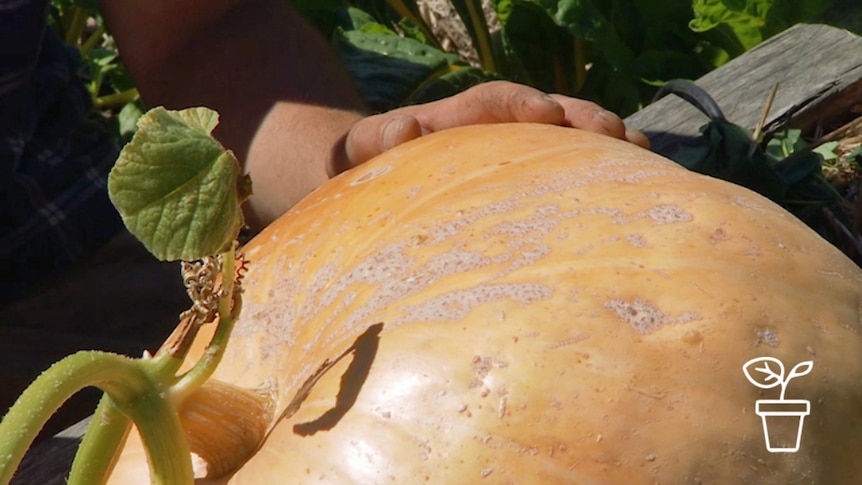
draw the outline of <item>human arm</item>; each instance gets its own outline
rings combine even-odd
[[[586,101],[557,96],[551,98],[534,89],[510,83],[487,83],[451,98],[371,116],[327,42],[283,0],[102,0],[103,11],[122,55],[146,103],[177,109],[199,104],[221,112],[221,123],[215,134],[229,148],[235,152],[253,178],[255,194],[246,205],[249,223],[258,227],[266,225],[330,177],[400,143],[432,131],[478,122],[531,121],[577,126],[623,138],[626,132],[619,118]]]
[[[215,134],[223,144],[234,151],[253,178],[255,194],[246,205],[249,222],[255,226],[265,225],[327,179],[348,130],[362,117],[365,107],[326,41],[281,0],[102,0],[103,12],[123,58],[146,104],[176,109],[199,105],[207,106],[220,112],[221,120]]]

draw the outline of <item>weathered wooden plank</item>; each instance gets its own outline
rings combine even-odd
[[[86,430],[91,418],[86,418],[35,447],[25,458],[22,462],[10,485],[65,485],[67,476],[82,436]]]
[[[777,94],[767,119],[767,130],[783,125],[806,128],[822,121],[829,125],[826,129],[835,128],[845,120],[851,106],[862,103],[862,38],[845,30],[823,25],[800,24],[768,40],[741,56],[695,81],[716,99],[729,120],[745,127],[753,128],[757,122],[770,91],[775,84],[779,83]],[[651,138],[653,150],[666,155],[672,154],[679,143],[699,134],[699,128],[708,121],[700,112],[675,96],[668,96],[646,107],[626,119],[627,126],[644,132]]]

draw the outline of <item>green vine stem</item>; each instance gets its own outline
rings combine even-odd
[[[106,28],[102,25],[98,25],[97,27],[88,37],[81,45],[80,49],[79,49],[82,56],[87,56],[90,52],[94,48],[99,44],[103,37],[106,33]]]
[[[131,427],[131,419],[122,412],[108,396],[104,394],[91,421],[75,456],[68,480],[70,485],[105,483],[119,456],[120,447],[127,437]],[[112,453],[106,453],[105,450],[116,450]]]
[[[219,321],[214,334],[204,353],[194,367],[184,374],[171,388],[171,393],[173,401],[178,407],[192,392],[203,384],[213,373],[220,362],[224,352],[235,322],[241,311],[242,303],[240,292],[235,290],[233,277],[228,279],[228,275],[233,276],[236,272],[235,250],[232,246],[229,250],[222,254],[223,293],[219,299],[218,307]]]
[[[174,112],[157,107],[140,119],[136,135],[124,149],[109,178],[109,195],[127,224],[141,214],[134,202],[140,201],[136,153],[146,152],[141,145],[159,145],[167,132],[175,156],[153,161],[148,173],[159,173],[158,167],[186,164],[218,176],[227,189],[223,194],[236,205],[227,217],[213,217],[212,213],[195,214],[211,223],[192,227],[196,235],[185,239],[204,243],[177,248],[167,245],[154,234],[133,232],[157,258],[164,260],[201,260],[202,264],[186,283],[194,304],[180,321],[192,327],[181,328],[162,346],[169,350],[137,359],[99,351],[82,351],[65,358],[48,369],[25,390],[0,423],[0,485],[8,483],[39,431],[51,416],[68,398],[85,387],[95,386],[106,392],[78,452],[70,478],[73,483],[102,483],[109,476],[119,456],[119,450],[134,421],[145,448],[152,484],[187,484],[194,480],[189,446],[180,422],[179,411],[185,399],[211,376],[221,359],[234,324],[241,310],[240,285],[245,261],[237,268],[235,257],[235,240],[242,224],[240,204],[250,194],[248,178],[240,176],[239,163],[210,134],[218,122],[218,114],[203,107]],[[178,375],[199,324],[218,321],[215,333],[203,355],[189,372]],[[185,197],[199,197],[202,187],[184,187],[186,192],[169,191],[181,200]],[[154,204],[169,205],[162,193],[143,193]],[[178,138],[187,142],[180,151],[172,141]],[[114,96],[138,97],[135,89]],[[103,102],[116,102],[118,98],[98,98]],[[161,210],[159,214],[162,219],[174,217]],[[197,158],[189,162],[188,153],[195,153]],[[172,186],[171,180],[160,180],[163,185]],[[221,251],[220,257],[206,256]],[[177,226],[178,231],[191,229]]]
[[[93,101],[94,106],[97,108],[107,108],[121,106],[136,101],[139,97],[139,92],[135,87],[121,92],[97,97]]]
[[[185,356],[185,352],[159,355],[145,363],[152,367],[148,373],[159,382],[175,382],[168,386],[167,398],[172,406],[173,413],[180,409],[185,398],[206,381],[211,375],[220,361],[235,321],[241,309],[241,299],[232,278],[225,278],[225,282],[219,302],[219,311],[220,317],[215,333],[204,354],[191,370],[179,378],[174,377]],[[104,396],[76,455],[69,478],[69,484],[104,483],[115,465],[119,450],[130,429],[130,420],[116,405],[109,396]],[[222,275],[235,275],[234,249],[230,249],[222,255],[223,264]],[[173,450],[166,456],[173,456],[179,451]],[[107,450],[117,450],[113,453],[106,453]],[[145,443],[148,449],[152,450],[151,446]],[[187,351],[189,346],[181,346]]]
[[[102,398],[91,422],[78,449],[70,474],[68,484],[79,484],[105,483],[119,455],[120,447],[127,436],[131,426],[131,420],[117,405],[107,393]],[[156,382],[169,384],[182,364],[184,356],[166,355],[147,360],[135,360],[136,364],[143,365],[145,372]]]
[[[120,401],[128,401],[138,395],[145,393],[154,385],[132,359],[104,352],[94,351],[82,351],[67,357],[53,365],[29,386],[10,409],[0,424],[0,483],[7,483],[30,445],[49,418],[68,398],[81,389],[88,386],[100,387]]]
[[[106,394],[102,398],[79,447],[72,465],[68,483],[79,484],[104,483],[112,470],[122,445],[131,427],[131,420],[118,406],[110,396]],[[175,375],[183,362],[184,355],[161,355],[154,358],[135,360],[135,364],[142,367],[151,380],[165,387],[175,380]]]
[[[24,391],[0,423],[0,472],[0,483],[8,483],[39,431],[51,415],[71,396],[85,387],[96,386],[103,390],[123,413],[130,417],[137,425],[146,448],[153,483],[191,483],[193,477],[189,448],[173,403],[165,391],[164,373],[179,366],[169,354],[159,359],[137,360],[106,352],[82,351],[67,357],[49,368]],[[114,460],[114,450],[126,433],[127,425],[125,418],[99,433],[99,437],[90,441],[84,455],[105,454],[100,464],[83,475],[89,477],[107,473]]]
[[[82,7],[75,7],[66,27],[66,32],[65,39],[66,43],[76,46],[80,46],[81,42],[81,38],[85,29],[88,15]]]
[[[182,428],[176,406],[161,392],[151,392],[138,398],[129,409],[123,409],[137,425],[140,436],[145,448],[150,470],[150,480],[152,485],[176,485],[193,483],[194,477],[189,446]]]

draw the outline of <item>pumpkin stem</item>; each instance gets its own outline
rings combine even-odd
[[[255,390],[248,390],[223,382],[211,379],[193,392],[184,402],[180,411],[180,420],[191,451],[200,460],[195,460],[195,477],[200,478],[219,478],[239,468],[262,444],[274,414],[275,404],[274,386],[264,386]]]

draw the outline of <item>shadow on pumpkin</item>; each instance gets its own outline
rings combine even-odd
[[[379,347],[379,336],[383,328],[382,322],[370,326],[354,341],[353,345],[333,360],[327,359],[312,376],[305,381],[278,421],[288,418],[297,412],[315,384],[325,373],[347,355],[353,353],[353,359],[341,378],[339,389],[334,407],[328,410],[315,420],[294,425],[293,431],[300,436],[308,436],[320,431],[330,430],[338,423],[355,403],[362,387],[366,381]]]

